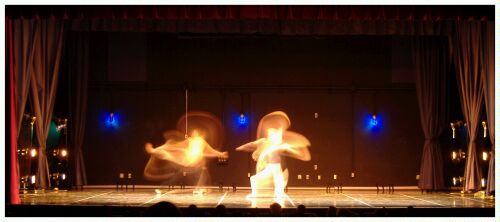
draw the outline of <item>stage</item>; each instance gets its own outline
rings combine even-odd
[[[174,203],[179,208],[186,208],[191,204],[196,204],[199,209],[212,209],[220,204],[225,205],[227,209],[267,209],[276,200],[272,197],[246,198],[250,191],[246,189],[238,189],[234,192],[226,187],[222,192],[218,189],[209,189],[204,195],[194,194],[192,188],[186,189],[162,189],[158,190],[152,189],[119,190],[113,189],[86,189],[82,191],[40,191],[21,194],[22,206],[44,206],[48,209],[55,209],[54,206],[77,207],[91,207],[102,206],[119,208],[144,209],[160,201],[166,201]],[[472,194],[462,194],[458,191],[452,192],[423,193],[417,190],[397,190],[393,193],[379,193],[375,190],[345,190],[338,192],[326,193],[324,189],[289,189],[283,205],[284,210],[291,210],[302,204],[310,211],[325,211],[331,206],[341,209],[360,210],[364,211],[382,209],[386,210],[397,209],[406,209],[410,206],[417,211],[422,209],[426,212],[440,212],[446,214],[438,216],[456,216],[457,212],[468,213],[461,216],[494,216],[494,199],[476,197]],[[19,210],[10,211],[15,215]],[[437,216],[424,214],[418,216]],[[324,213],[318,213],[320,217]]]

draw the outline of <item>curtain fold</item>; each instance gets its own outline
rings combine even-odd
[[[413,57],[416,69],[416,91],[419,107],[421,125],[425,138],[421,162],[419,188],[426,190],[439,190],[444,188],[442,151],[440,145],[439,137],[447,125],[446,87],[447,73],[449,69],[448,38],[438,37],[417,37],[413,43]]]
[[[10,18],[6,18],[6,25],[5,30],[6,42],[5,47],[6,45],[6,70],[9,74],[9,110],[5,111],[9,113],[8,121],[9,125],[8,140],[10,140],[8,151],[9,156],[7,159],[9,176],[9,182],[7,183],[8,189],[5,191],[8,192],[8,203],[13,204],[20,204],[19,189],[19,176],[17,154],[17,140],[19,132],[17,124],[16,97],[16,77],[14,69],[13,39],[13,22]]]
[[[69,32],[67,39],[68,42],[66,51],[68,58],[67,62],[69,79],[68,77],[69,93],[69,121],[68,125],[70,140],[70,144],[74,154],[73,157],[73,166],[72,173],[74,176],[74,184],[78,186],[85,185],[87,184],[87,180],[82,148],[84,139],[86,115],[87,109],[87,91],[89,67],[89,32]]]
[[[480,180],[482,177],[478,162],[476,142],[478,125],[480,124],[480,118],[482,105],[484,94],[483,88],[484,86],[480,76],[481,70],[480,64],[482,55],[481,26],[481,22],[473,21],[457,21],[457,32],[454,41],[454,56],[457,74],[457,79],[463,114],[467,125],[469,142],[464,177],[465,177],[464,188],[467,192],[480,189]]]
[[[482,58],[483,58],[481,75],[484,87],[484,93],[486,109],[488,128],[489,137],[492,145],[492,149],[489,164],[487,181],[486,192],[487,194],[491,194],[495,189],[495,146],[494,148],[495,140],[495,85],[495,64],[494,60],[495,56],[494,29],[494,25],[491,21],[483,25],[483,54]]]
[[[35,36],[37,43],[34,48],[33,74],[30,86],[33,105],[37,120],[36,127],[36,132],[39,148],[37,177],[37,183],[40,187],[45,189],[50,187],[49,171],[46,153],[46,141],[48,136],[56,95],[61,57],[61,51],[63,43],[63,34],[64,26],[62,20],[46,19],[48,20],[36,20],[40,24],[36,27]]]
[[[39,29],[37,27],[39,23],[35,20],[29,20],[17,19],[13,21],[13,41],[14,53],[13,51],[14,64],[13,68],[16,76],[15,80],[16,88],[15,87],[16,95],[16,99],[17,129],[18,137],[20,132],[26,104],[30,87],[30,82],[33,71],[33,67],[32,64],[34,59],[35,47],[38,43],[38,38],[35,38],[38,34]]]

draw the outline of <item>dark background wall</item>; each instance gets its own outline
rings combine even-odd
[[[140,184],[156,184],[142,179],[142,173],[149,156],[143,151],[144,143],[150,140],[155,146],[162,144],[162,131],[175,128],[177,120],[184,112],[184,86],[189,88],[189,109],[208,111],[220,117],[225,127],[225,140],[222,150],[229,151],[230,158],[227,166],[218,166],[212,162],[210,168],[213,182],[235,183],[239,185],[249,185],[247,172],[254,172],[254,166],[247,153],[235,152],[234,148],[255,138],[255,130],[260,118],[271,111],[282,110],[288,114],[292,122],[291,130],[301,133],[311,140],[312,161],[304,162],[287,158],[285,164],[290,173],[289,185],[294,186],[323,185],[336,174],[345,186],[372,186],[376,183],[393,183],[399,185],[417,185],[415,177],[419,170],[423,140],[414,85],[414,77],[409,50],[409,39],[402,37],[367,36],[299,37],[265,36],[207,36],[185,35],[177,36],[158,33],[116,33],[96,32],[92,34],[90,79],[87,124],[84,146],[84,155],[90,184],[112,184],[120,172],[131,172]],[[114,112],[120,115],[120,126],[114,129],[105,126],[104,119],[108,112]],[[247,127],[238,126],[233,118],[242,111],[248,113],[250,122]],[[369,129],[367,119],[376,112],[380,122],[379,129]],[[310,175],[310,181],[297,180],[297,174]],[[356,178],[349,178],[351,172],[355,172]],[[322,181],[317,181],[317,175],[322,175]],[[318,170],[314,170],[313,165],[318,165]],[[318,119],[314,118],[314,113],[318,113]]]

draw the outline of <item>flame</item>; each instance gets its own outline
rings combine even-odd
[[[254,197],[265,195],[263,191],[270,188],[274,188],[274,197],[276,202],[283,206],[286,195],[284,191],[288,181],[288,169],[283,170],[281,166],[281,156],[288,156],[305,161],[309,161],[311,157],[308,148],[310,144],[309,140],[300,134],[286,130],[291,126],[291,122],[285,112],[280,111],[276,111],[264,116],[259,123],[257,134],[258,140],[240,146],[235,150],[242,151],[252,152],[252,158],[257,161],[256,168],[256,174],[250,177],[251,193],[249,196],[252,201],[252,206],[256,206],[255,199],[250,197]]]

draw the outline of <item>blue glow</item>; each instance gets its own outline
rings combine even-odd
[[[376,115],[373,115],[371,120],[370,121],[371,126],[373,127],[378,125],[378,121]]]
[[[249,121],[247,115],[243,113],[239,113],[241,114],[237,115],[235,119],[238,126],[243,127],[247,127],[249,123]]]
[[[378,113],[376,114],[372,114],[366,113],[363,118],[364,127],[366,132],[370,132],[375,133],[381,131],[383,128],[383,123],[384,123],[383,119],[384,119],[382,114]]]
[[[107,112],[103,115],[102,119],[106,128],[110,128],[115,129],[120,127],[121,119],[121,117],[119,113],[113,112]]]

